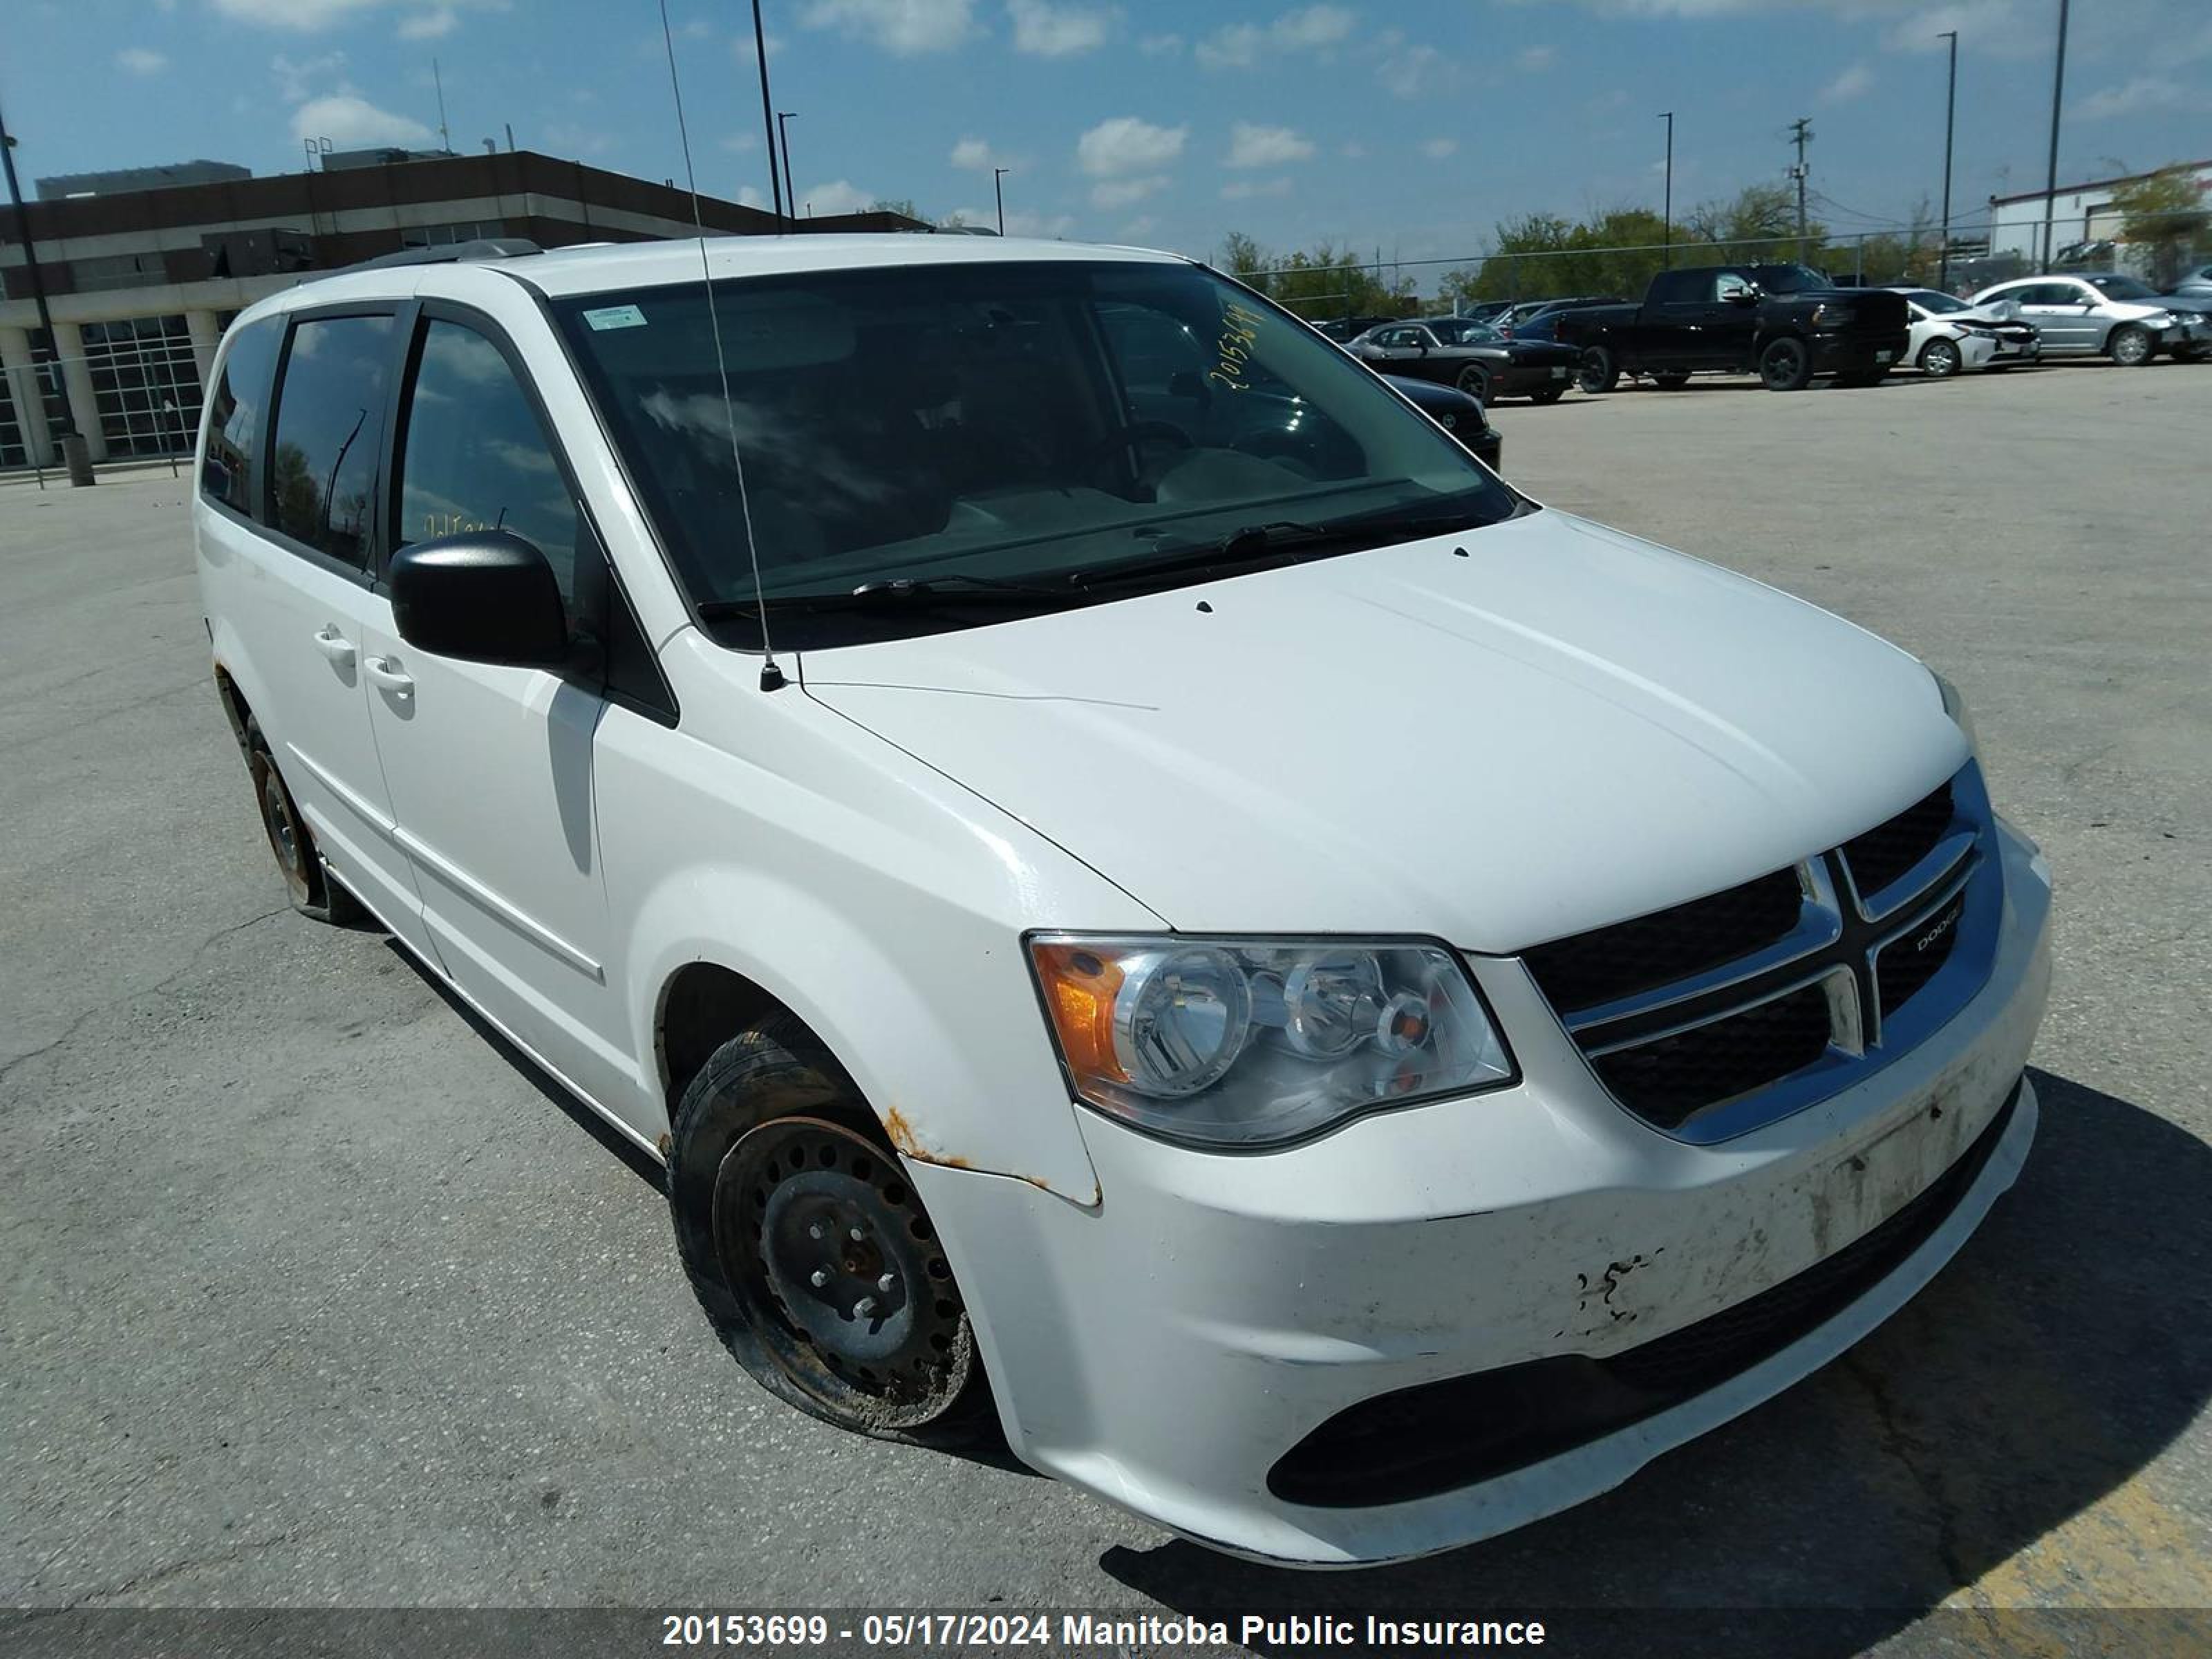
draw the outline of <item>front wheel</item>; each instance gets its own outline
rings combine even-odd
[[[930,1219],[854,1084],[823,1045],[797,1019],[782,1014],[722,1045],[686,1089],[673,1116],[666,1183],[679,1253],[697,1297],[720,1340],[756,1381],[783,1401],[833,1425],[869,1436],[945,1445],[967,1443],[987,1433],[992,1416],[971,1322]]]
[[[1804,342],[1793,337],[1784,337],[1771,341],[1761,353],[1759,367],[1763,383],[1769,391],[1787,392],[1804,389],[1813,378],[1811,354]]]
[[[2154,353],[2155,343],[2148,331],[2137,325],[2126,325],[2114,331],[2108,342],[2108,355],[2116,365],[2125,367],[2141,366],[2149,362]]]
[[[1595,395],[1610,392],[1617,385],[1620,372],[1617,359],[1607,347],[1595,344],[1586,348],[1583,353],[1577,382],[1581,390],[1586,393]]]
[[[1957,374],[1963,366],[1961,355],[1956,343],[1949,339],[1936,338],[1928,341],[1919,355],[1917,364],[1923,374],[1931,378],[1948,378]]]
[[[1456,389],[1475,398],[1487,408],[1492,400],[1492,381],[1489,373],[1479,365],[1471,364],[1462,368],[1456,378]]]
[[[246,759],[265,835],[294,908],[305,916],[335,925],[349,926],[361,920],[365,914],[349,892],[329,878],[313,836],[276,766],[274,757],[256,720],[248,719],[243,732]]]

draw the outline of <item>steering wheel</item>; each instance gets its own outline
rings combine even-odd
[[[1120,450],[1140,447],[1149,442],[1159,442],[1186,452],[1195,448],[1194,441],[1186,431],[1169,422],[1158,420],[1137,421],[1104,434],[1091,447],[1086,459],[1096,464],[1110,459]]]

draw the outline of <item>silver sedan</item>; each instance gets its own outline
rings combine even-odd
[[[2053,275],[2014,280],[1984,289],[1973,297],[1978,307],[2008,301],[2016,307],[2019,318],[2036,327],[2045,357],[2104,356],[2123,367],[2145,364],[2162,349],[2176,356],[2198,357],[2212,348],[2212,322],[2199,315],[2177,313],[2139,279],[2115,273]]]

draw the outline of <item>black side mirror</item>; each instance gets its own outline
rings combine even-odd
[[[1761,296],[1761,291],[1755,287],[1748,286],[1729,290],[1725,296],[1729,302],[1737,305],[1755,305]]]
[[[392,556],[388,574],[395,624],[402,641],[435,654],[471,661],[514,666],[555,666],[572,653],[567,619],[556,579],[544,554],[531,542],[509,532],[493,530],[466,532],[410,545]]]

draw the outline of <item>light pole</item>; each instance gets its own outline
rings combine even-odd
[[[777,130],[770,92],[764,33],[760,0],[752,0],[752,14],[764,125],[768,144],[772,195],[780,229],[786,216],[785,194],[779,179]],[[795,214],[796,203],[790,204]]]
[[[0,117],[0,165],[3,165],[17,234],[23,246],[26,268],[42,331],[46,336],[48,361],[46,368],[57,375],[60,373],[58,343],[56,338],[42,273],[20,189],[12,155],[15,140],[7,134],[3,117]],[[66,457],[70,449],[66,441],[74,434],[73,414],[65,394],[61,401],[62,448]],[[43,404],[48,386],[34,362],[32,380]],[[26,439],[30,435],[28,415],[22,421]]]
[[[1671,192],[1672,155],[1674,118],[1674,112],[1666,112],[1658,117],[1667,124],[1665,154],[1665,173],[1662,241],[1663,263],[1671,268]]]
[[[994,167],[994,194],[997,204],[998,230],[1001,239],[1005,236],[1005,214],[1003,198],[1003,177],[1012,169],[1001,167]]]
[[[1948,39],[1949,48],[1949,60],[1942,192],[1942,246],[1939,258],[1939,289],[1948,293],[1948,259],[1950,234],[1958,34],[1954,30],[1942,32],[1938,38]]]
[[[2041,270],[2047,274],[2051,264],[2053,221],[2060,133],[2060,122],[2069,15],[2069,0],[2060,0],[2046,185]]]
[[[778,112],[777,127],[781,148],[785,201],[791,204],[795,220],[797,199],[792,180],[787,123],[796,115],[797,112]]]

